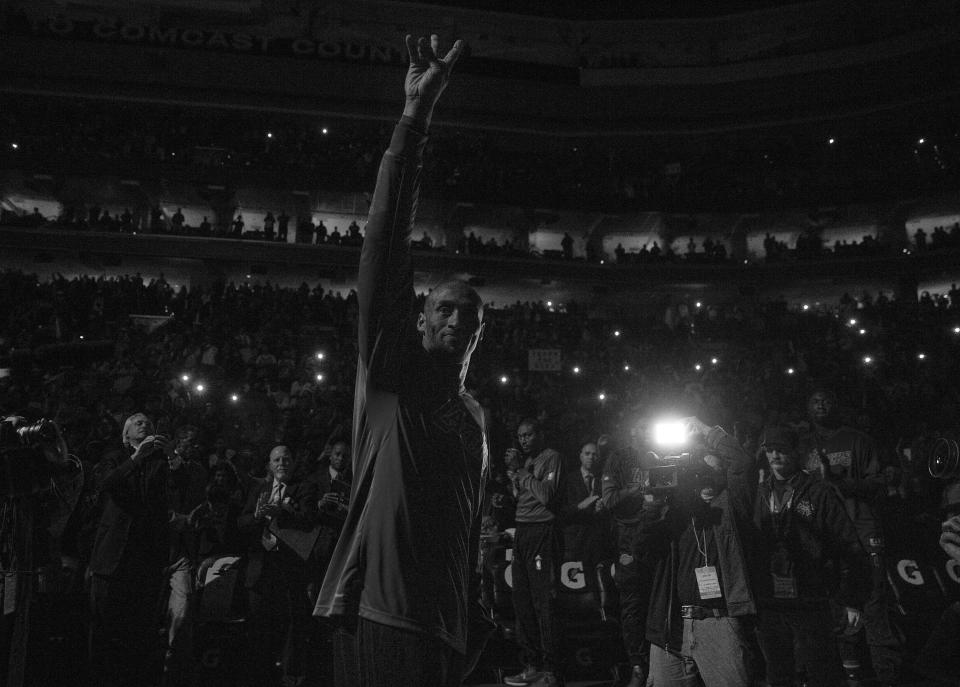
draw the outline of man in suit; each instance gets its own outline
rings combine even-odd
[[[335,441],[322,458],[315,472],[308,478],[316,482],[319,496],[318,506],[320,521],[320,529],[314,549],[315,571],[318,575],[316,582],[321,583],[334,548],[345,520],[348,508],[352,475],[350,469],[350,451],[348,443],[344,441]]]
[[[246,585],[249,591],[250,617],[250,668],[246,673],[250,685],[271,684],[277,680],[272,671],[282,647],[286,642],[283,670],[285,676],[295,681],[303,675],[304,640],[310,635],[310,609],[307,596],[308,570],[306,561],[313,544],[298,544],[293,535],[311,531],[317,526],[317,486],[315,482],[300,479],[295,475],[293,454],[287,446],[277,445],[270,453],[267,479],[257,488],[252,490],[238,522],[240,533],[249,536],[250,543]]]
[[[91,602],[90,653],[91,675],[99,683],[109,685],[150,684],[159,672],[150,648],[156,645],[156,632],[159,627],[158,601],[168,554],[167,502],[166,498],[168,441],[163,436],[155,436],[152,422],[141,412],[126,419],[122,435],[124,449],[104,468],[101,489],[105,501],[96,536],[89,569],[91,574],[90,596]]]
[[[565,478],[562,516],[565,560],[578,560],[582,562],[585,574],[593,570],[596,564],[611,554],[610,518],[601,498],[601,476],[598,470],[598,451],[596,443],[589,441],[582,445],[579,454],[580,469],[568,473]]]

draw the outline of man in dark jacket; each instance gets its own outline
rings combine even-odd
[[[836,396],[830,389],[814,390],[808,400],[808,412],[813,429],[801,439],[801,450],[806,460],[805,469],[816,479],[821,479],[838,491],[871,562],[870,594],[863,607],[863,632],[842,637],[841,652],[844,664],[849,672],[859,672],[858,638],[865,636],[874,670],[882,685],[898,684],[903,656],[901,637],[893,623],[894,605],[885,573],[885,541],[877,503],[886,496],[886,485],[877,446],[871,437],[840,422]]]
[[[90,630],[91,674],[94,679],[108,685],[150,684],[160,673],[150,649],[156,646],[156,633],[159,628],[158,601],[168,554],[168,514],[166,492],[168,466],[166,456],[169,444],[164,437],[154,436],[152,422],[139,412],[127,418],[123,430],[124,450],[105,471],[100,491],[106,498],[90,561],[91,626]]]
[[[760,605],[758,636],[765,659],[768,683],[773,687],[788,687],[794,684],[798,668],[805,673],[809,687],[834,687],[842,681],[841,662],[833,630],[830,603],[831,596],[844,608],[845,632],[856,632],[860,626],[860,613],[869,583],[868,561],[855,529],[835,491],[799,469],[802,457],[798,450],[798,437],[792,429],[772,426],[766,430],[761,441],[771,471],[760,486],[755,509],[755,524],[759,531],[756,583]]]
[[[645,553],[654,567],[651,601],[647,617],[647,638],[650,642],[650,675],[656,687],[678,687],[695,684],[697,673],[707,687],[750,686],[751,645],[743,619],[756,614],[757,606],[749,580],[748,557],[742,541],[751,528],[757,479],[754,463],[735,439],[718,426],[712,428],[695,417],[683,420],[687,436],[703,440],[709,453],[681,469],[676,487],[664,497],[658,489],[652,494],[661,514],[657,520],[643,523]]]
[[[305,536],[314,530],[318,520],[316,482],[298,479],[295,474],[293,455],[288,447],[279,444],[271,451],[268,466],[268,479],[250,493],[246,506],[238,519],[238,530],[247,537],[250,545],[246,584],[249,589],[251,636],[250,656],[251,664],[247,676],[250,685],[273,684],[276,680],[272,673],[283,645],[287,646],[282,667],[285,678],[300,679],[305,675],[304,659],[305,641],[309,632],[310,611],[307,594],[309,575],[306,561],[312,549],[315,536]]]
[[[579,454],[579,469],[571,471],[566,475],[562,502],[564,559],[570,561],[581,561],[585,572],[594,570],[596,565],[610,557],[611,541],[609,515],[601,498],[601,477],[596,442],[588,441],[581,446]]]
[[[649,646],[645,634],[647,612],[649,604],[653,570],[652,560],[643,544],[646,521],[654,522],[660,518],[660,504],[655,502],[652,493],[648,498],[643,489],[643,472],[641,466],[641,456],[644,452],[645,431],[638,427],[632,446],[624,447],[615,452],[605,464],[602,483],[602,497],[606,509],[615,518],[617,533],[617,559],[615,581],[619,593],[621,630],[622,639],[632,669],[629,687],[641,687],[646,681],[649,659]]]
[[[461,685],[474,649],[470,621],[477,616],[473,585],[479,552],[482,492],[489,456],[482,408],[463,388],[469,362],[482,334],[483,305],[477,293],[465,282],[449,281],[432,290],[417,315],[409,241],[416,211],[422,158],[434,107],[464,46],[460,41],[441,59],[437,37],[415,39],[406,37],[410,63],[405,83],[406,106],[381,163],[366,229],[358,273],[359,353],[353,421],[353,486],[346,520],[318,597],[314,615],[336,619],[340,626],[335,644],[336,684],[345,687],[361,683],[369,687],[384,685]]]

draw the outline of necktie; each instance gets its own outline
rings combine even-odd
[[[585,485],[587,489],[588,495],[593,495],[594,493],[593,489],[594,485],[594,480],[593,475],[587,475],[585,478]]]
[[[270,530],[270,524],[268,523],[263,530],[261,542],[265,550],[270,551],[277,547],[277,538]],[[282,501],[283,484],[277,481],[273,485],[270,500],[270,504],[278,504]]]

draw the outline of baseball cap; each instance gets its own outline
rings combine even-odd
[[[799,444],[799,438],[796,431],[789,427],[783,426],[773,426],[765,428],[763,432],[760,443],[764,448],[771,449],[778,449],[788,451],[793,451],[797,449]]]

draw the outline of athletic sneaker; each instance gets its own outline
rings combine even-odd
[[[524,670],[517,674],[504,677],[504,683],[509,686],[514,687],[525,687],[539,680],[543,673],[531,665],[527,665]]]

